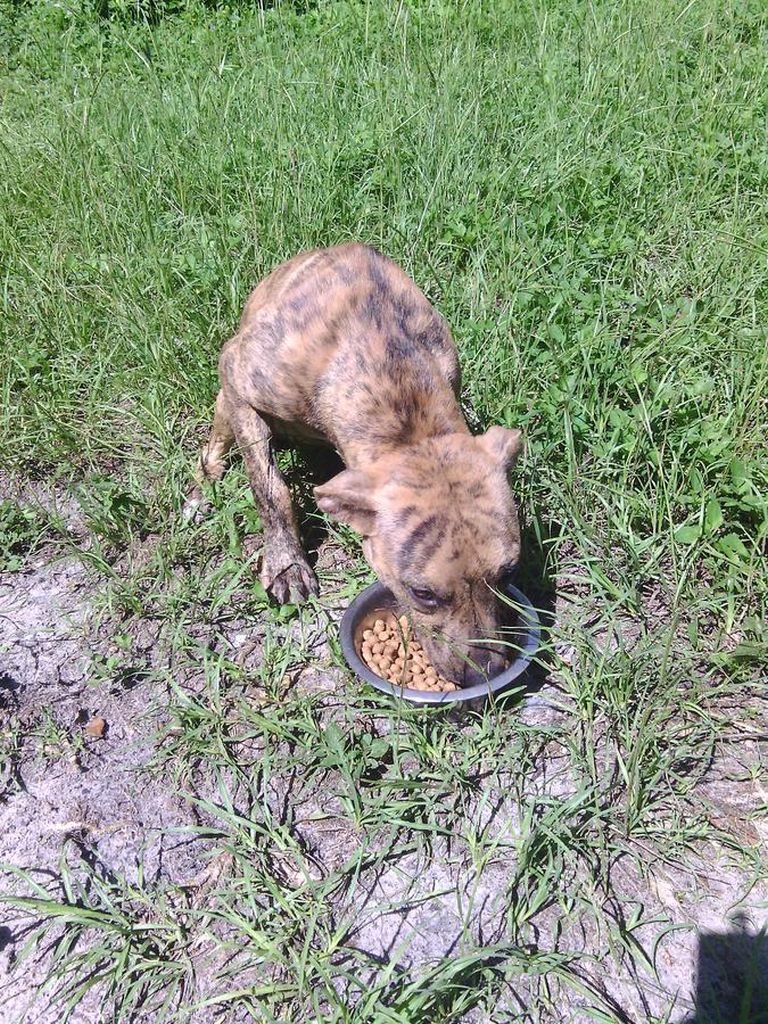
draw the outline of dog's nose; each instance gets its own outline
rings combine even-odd
[[[464,686],[471,686],[485,683],[500,673],[506,668],[507,660],[504,654],[493,650],[473,648],[470,653],[471,663],[464,663],[462,682]]]

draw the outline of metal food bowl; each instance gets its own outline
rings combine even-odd
[[[518,648],[512,662],[506,670],[486,682],[444,693],[417,690],[391,683],[377,675],[365,664],[360,655],[362,633],[373,612],[395,611],[395,601],[391,592],[380,583],[375,583],[361,592],[348,607],[342,619],[340,632],[342,649],[347,662],[357,676],[385,694],[421,704],[440,704],[468,702],[500,695],[522,677],[539,647],[541,627],[538,614],[526,596],[516,588],[510,588],[510,600],[516,607],[518,615],[515,639]]]

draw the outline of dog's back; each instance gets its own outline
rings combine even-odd
[[[356,243],[301,254],[279,267],[256,288],[247,302],[237,335],[225,346],[220,362],[222,379],[233,383],[243,399],[268,418],[275,430],[307,439],[327,439],[343,452],[351,446],[373,454],[378,447],[387,448],[458,429],[461,417],[455,397],[459,387],[459,363],[448,326],[418,288],[396,264],[373,249]]]

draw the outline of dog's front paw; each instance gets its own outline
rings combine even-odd
[[[312,595],[319,594],[319,585],[316,577],[301,551],[287,551],[268,547],[265,551],[260,576],[262,584],[275,601],[281,605],[291,603],[296,604],[302,602]]]

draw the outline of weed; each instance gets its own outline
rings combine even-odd
[[[32,508],[20,505],[13,501],[4,500],[0,502],[0,571],[18,571],[24,564],[26,559],[37,547],[46,528],[39,514]]]

